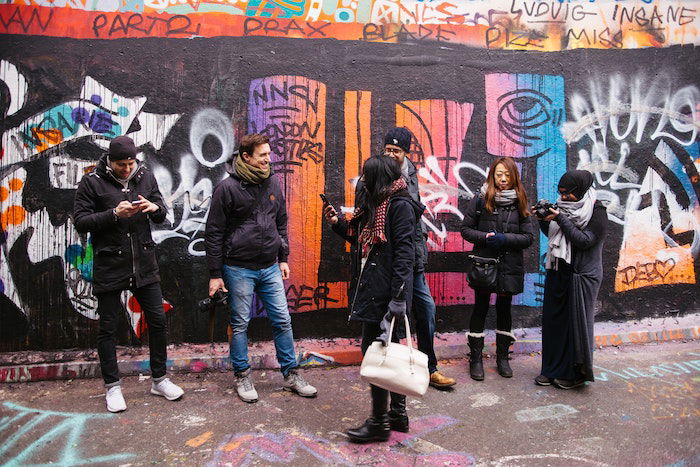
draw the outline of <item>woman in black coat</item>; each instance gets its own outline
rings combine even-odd
[[[550,214],[539,221],[543,233],[548,236],[548,248],[545,265],[547,272],[545,281],[542,326],[542,373],[535,378],[535,383],[544,386],[552,384],[565,390],[583,385],[587,381],[594,381],[592,362],[594,339],[593,325],[595,301],[603,278],[602,251],[607,228],[607,210],[596,198],[596,192],[592,187],[594,175],[584,170],[573,170],[564,174],[559,181],[558,189],[560,194],[556,209],[550,209]]]
[[[401,168],[397,161],[389,157],[379,156],[366,160],[363,170],[364,187],[358,196],[354,217],[348,222],[339,218],[334,208],[327,203],[324,208],[324,216],[332,225],[334,231],[352,244],[352,279],[350,287],[350,319],[362,322],[362,340],[361,347],[363,355],[374,340],[380,340],[387,344],[388,326],[381,324],[389,322],[393,316],[400,322],[410,306],[415,255],[414,239],[416,224],[423,211],[423,206],[412,200],[407,190],[406,182],[401,176]],[[372,415],[361,427],[347,430],[347,434],[352,442],[387,441],[391,430],[408,432],[405,396],[371,385]]]
[[[511,158],[504,157],[495,160],[490,167],[485,184],[481,187],[481,192],[469,202],[461,228],[462,237],[475,245],[471,254],[482,257],[499,259],[496,285],[490,289],[475,288],[475,301],[467,335],[470,349],[470,375],[473,380],[482,381],[484,377],[482,357],[485,321],[488,310],[491,292],[497,294],[496,302],[497,324],[496,334],[498,371],[501,376],[511,378],[513,374],[509,364],[509,347],[515,340],[512,330],[511,304],[513,295],[523,292],[524,278],[523,251],[533,243],[532,225],[529,214],[526,194],[520,180],[517,166]]]

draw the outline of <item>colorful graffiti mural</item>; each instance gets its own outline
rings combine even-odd
[[[96,301],[92,291],[92,245],[89,237],[76,234],[71,217],[75,188],[115,136],[129,134],[139,147],[139,159],[153,169],[168,207],[167,221],[154,227],[172,341],[206,342],[212,323],[216,340],[225,340],[225,312],[211,318],[197,311],[196,303],[206,292],[203,232],[213,187],[225,176],[223,165],[247,130],[270,135],[275,173],[284,186],[289,216],[291,278],[285,286],[297,336],[348,336],[357,331],[347,326],[348,249],[322,221],[319,193],[325,193],[346,215],[352,211],[355,186],[363,161],[380,149],[383,134],[390,126],[407,126],[415,135],[410,156],[417,166],[422,196],[427,208],[422,220],[429,233],[428,281],[439,309],[438,330],[464,329],[473,295],[464,278],[464,259],[471,247],[458,233],[465,202],[479,189],[494,156],[516,157],[531,200],[556,197],[556,182],[565,170],[577,167],[593,171],[599,196],[608,207],[610,226],[605,252],[606,280],[600,295],[600,320],[629,319],[697,309],[700,256],[700,84],[697,77],[697,2],[646,1],[612,2],[462,2],[377,0],[299,1],[198,1],[72,2],[35,0],[0,4],[0,32],[6,45],[0,53],[2,131],[0,169],[0,350],[88,347],[96,335]],[[538,325],[546,238],[526,252],[526,290],[516,298],[515,326]],[[128,292],[122,296],[125,311],[120,342],[135,345],[148,337],[138,304]],[[529,34],[528,45],[516,45],[515,32],[522,26]],[[253,339],[267,337],[263,325],[251,325]]]
[[[389,43],[421,42],[516,50],[548,51],[581,48],[613,49],[666,46],[693,43],[697,35],[698,1],[646,0],[613,1],[477,0],[464,1],[438,0],[134,0],[124,1],[102,0],[11,0],[0,6],[0,33],[108,39],[157,37],[183,38],[228,36],[239,37],[280,37],[310,39],[334,39]]]

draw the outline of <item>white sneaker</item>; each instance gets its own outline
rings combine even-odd
[[[170,381],[168,378],[164,378],[164,379],[158,382],[152,381],[151,394],[162,396],[168,400],[173,401],[178,399],[184,394],[184,390],[180,387]]]
[[[236,381],[236,387],[238,395],[244,402],[251,403],[257,402],[258,398],[258,394],[253,384],[251,373],[251,369],[249,368],[241,373],[235,373]]]
[[[121,387],[118,385],[111,387],[107,389],[106,396],[107,410],[112,413],[121,412],[127,409],[126,404],[122,394]]]
[[[284,389],[295,393],[303,397],[315,397],[317,394],[317,389],[304,380],[304,378],[298,373],[296,369],[292,369],[284,380],[285,382]]]

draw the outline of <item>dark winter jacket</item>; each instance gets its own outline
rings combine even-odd
[[[475,196],[469,201],[461,227],[462,237],[474,245],[472,254],[479,256],[493,258],[499,258],[497,287],[493,292],[516,294],[523,292],[524,278],[523,251],[533,243],[533,230],[531,218],[521,216],[515,204],[508,206],[497,206],[492,214],[485,207],[484,199],[480,196]],[[506,239],[500,249],[496,249],[486,243],[486,234],[492,231],[503,233]]]
[[[414,273],[419,273],[424,272],[428,259],[428,252],[426,240],[428,236],[426,227],[419,219],[416,225],[416,230],[414,238],[415,244],[415,252]],[[410,197],[424,209],[425,209],[421,202],[416,168],[412,162],[406,158],[408,165],[408,172],[407,187]],[[356,186],[355,195],[355,199],[358,199],[358,195],[364,185],[360,178]]]
[[[350,319],[368,322],[380,322],[386,313],[388,305],[392,298],[406,299],[407,309],[411,309],[411,301],[413,286],[413,270],[415,258],[415,226],[423,211],[423,206],[415,202],[407,195],[392,197],[387,213],[385,230],[387,242],[373,245],[363,268],[361,271],[361,250],[357,242],[357,236],[363,227],[361,223],[353,236],[348,235],[348,223],[342,219],[332,227],[334,231],[352,244],[352,277],[349,294],[350,300]]]
[[[162,223],[166,216],[166,207],[154,176],[145,166],[139,164],[126,189],[107,168],[107,158],[106,154],[99,161],[95,169],[81,180],[75,196],[74,213],[74,224],[77,231],[81,233],[90,232],[94,254],[93,267],[93,293],[100,293],[134,287],[139,287],[160,281],[159,271],[156,256],[156,245],[152,238],[149,218],[155,223]],[[133,201],[138,199],[138,194],[160,207],[153,213],[138,213],[129,218],[117,219],[112,211],[122,200]]]
[[[284,195],[274,173],[261,184],[251,184],[241,179],[236,173],[233,158],[226,163],[226,170],[230,175],[217,185],[212,196],[205,232],[205,244],[210,278],[221,278],[223,264],[257,270],[266,268],[278,262],[287,262],[289,252],[287,233],[287,214]]]

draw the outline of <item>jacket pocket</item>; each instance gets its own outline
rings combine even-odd
[[[139,254],[139,263],[140,267],[137,272],[141,277],[145,277],[157,271],[158,267],[156,257],[156,245],[154,241],[150,240],[144,242],[141,246]]]
[[[123,274],[123,265],[125,254],[125,252],[123,248],[119,246],[112,246],[99,249],[96,253],[95,258],[95,272],[98,277],[103,277],[108,280],[119,276]]]

